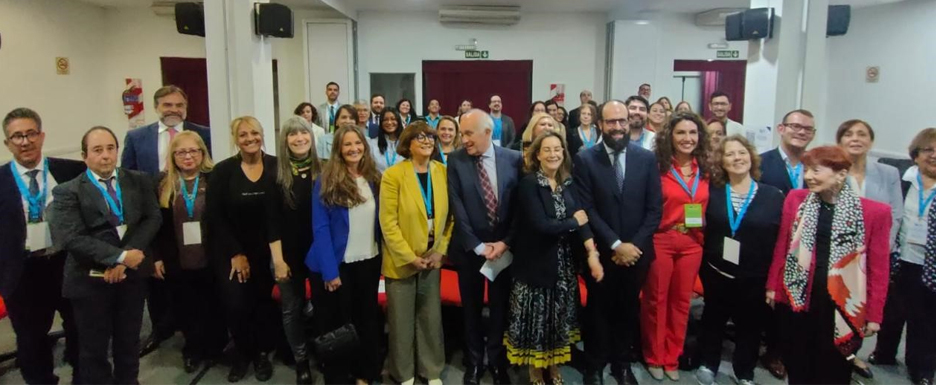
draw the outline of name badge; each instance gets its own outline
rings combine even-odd
[[[121,241],[123,240],[127,230],[127,225],[123,224],[116,227],[116,229],[118,236]]]
[[[913,220],[913,224],[909,226],[909,231],[907,237],[907,242],[913,244],[924,246],[926,245],[927,234],[928,230],[926,218]]]
[[[430,236],[430,237],[434,235],[434,222],[433,218],[428,218],[430,219],[427,219],[428,232]]]
[[[738,265],[740,264],[740,242],[732,238],[728,237],[724,237],[723,255],[722,258],[726,261]]]
[[[702,205],[697,203],[695,204],[684,204],[685,216],[685,227],[690,228],[699,228],[703,226]]]
[[[198,245],[202,243],[202,238],[201,231],[200,222],[196,221],[190,222],[183,222],[183,245]]]
[[[41,222],[37,223],[32,223],[27,225],[26,246],[26,251],[38,251],[46,249],[52,246],[51,234],[47,222]]]

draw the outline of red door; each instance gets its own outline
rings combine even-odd
[[[210,127],[206,58],[192,58],[160,57],[163,85],[174,85],[183,89],[188,97],[187,121]]]
[[[674,71],[701,71],[703,80],[702,95],[703,106],[696,107],[697,112],[701,112],[704,119],[710,119],[712,115],[708,107],[710,95],[717,90],[728,94],[732,105],[731,111],[727,114],[729,119],[743,123],[744,100],[746,69],[747,62],[743,60],[736,60],[732,61],[726,60],[711,61],[705,60],[674,60]]]
[[[423,61],[422,67],[423,79],[423,106],[427,106],[430,99],[437,99],[441,104],[441,110],[444,115],[455,115],[461,102],[465,99],[471,100],[474,107],[487,111],[491,94],[498,94],[502,99],[504,113],[513,119],[519,130],[527,119],[532,92],[532,75],[533,63],[530,59],[516,61]]]

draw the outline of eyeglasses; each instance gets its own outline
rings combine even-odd
[[[927,157],[933,155],[936,150],[936,149],[935,149],[931,147],[927,147],[919,150],[919,153]]]
[[[816,130],[813,126],[809,126],[801,125],[797,123],[785,123],[782,125],[790,129],[795,132],[799,132],[812,133]]]
[[[420,133],[415,136],[416,141],[424,143],[435,142],[436,138],[434,135],[424,133]]]
[[[620,119],[604,119],[603,121],[605,125],[610,126],[626,126],[628,121],[625,117]]]
[[[176,151],[173,153],[176,158],[184,159],[188,156],[196,157],[194,156],[203,154],[201,149],[194,149],[192,150],[180,150]]]
[[[31,130],[23,134],[18,133],[11,136],[7,139],[14,144],[19,145],[25,144],[27,140],[31,143],[36,141],[39,137],[41,133],[40,131],[35,131]]]

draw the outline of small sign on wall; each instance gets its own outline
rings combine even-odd
[[[565,92],[565,84],[550,84],[549,98],[554,101],[560,106],[564,106]]]
[[[740,58],[740,52],[737,50],[718,50],[716,53],[716,58],[721,59],[736,59]]]
[[[485,50],[481,51],[473,50],[469,50],[465,51],[465,58],[468,59],[488,59],[489,57],[489,51]]]
[[[60,75],[68,75],[70,71],[70,66],[68,57],[56,57],[55,59],[56,73]]]
[[[880,71],[880,70],[879,66],[871,66],[866,68],[866,82],[869,83],[877,83],[879,79]]]

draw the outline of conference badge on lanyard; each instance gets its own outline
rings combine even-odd
[[[703,226],[702,209],[702,204],[697,203],[684,204],[685,218],[684,224],[686,228],[699,228]],[[698,171],[693,179],[693,185],[691,190],[673,166],[671,168],[671,173],[683,189],[690,197],[690,201],[694,200],[698,188],[700,176]]]
[[[123,240],[125,234],[127,229],[124,216],[122,194],[121,188],[119,183],[115,178],[113,187],[115,192],[116,200],[110,196],[105,187],[101,185],[99,181],[94,176],[89,168],[86,172],[87,177],[91,182],[100,192],[104,198],[112,214],[116,216],[119,222],[119,226],[116,226],[116,230],[120,239]],[[113,173],[117,173],[116,169]]]
[[[43,176],[43,188],[35,194],[30,194],[29,189],[16,168],[14,162],[10,162],[10,168],[22,197],[26,200],[27,206],[28,218],[25,248],[28,251],[37,251],[46,249],[52,246],[51,234],[47,222],[41,221],[41,215],[43,208],[47,200],[48,172],[49,168],[47,158],[44,163]]]
[[[200,175],[195,178],[192,193],[188,192],[184,179],[180,177],[180,187],[186,210],[189,220],[183,222],[183,245],[197,245],[202,243],[202,238],[200,222],[194,220],[195,216],[194,210],[197,197],[200,180]]]
[[[751,181],[748,193],[736,217],[734,210],[731,197],[731,188],[730,183],[726,183],[726,206],[731,233],[731,237],[725,237],[723,247],[723,259],[736,265],[740,264],[740,242],[734,239],[741,222],[746,214],[752,199],[755,186],[755,182]]]

